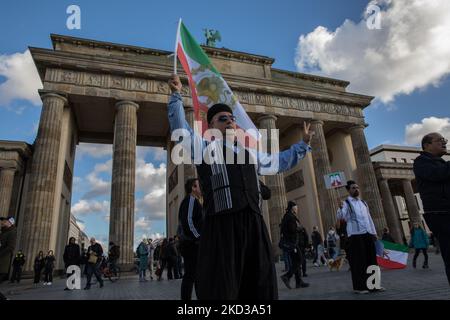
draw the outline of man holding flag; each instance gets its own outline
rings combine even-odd
[[[303,124],[303,141],[294,144],[287,150],[280,153],[267,154],[245,147],[238,142],[234,133],[238,126],[244,130],[255,128],[250,119],[229,88],[224,80],[210,62],[207,56],[180,21],[177,39],[177,54],[189,79],[196,119],[205,121],[210,129],[215,129],[215,139],[203,139],[200,132],[195,132],[186,121],[181,94],[182,85],[178,76],[174,74],[168,83],[172,92],[168,107],[168,116],[171,130],[184,129],[187,135],[183,137],[183,142],[190,141],[190,145],[183,145],[187,149],[201,146],[202,153],[207,151],[200,163],[196,161],[198,175],[204,197],[205,218],[202,235],[200,242],[197,266],[197,299],[225,300],[246,299],[270,300],[278,298],[276,274],[269,235],[261,213],[262,202],[258,174],[274,174],[288,170],[296,165],[311,149],[309,143],[313,133],[309,131],[309,124]],[[206,120],[200,116],[202,110],[206,111]],[[205,82],[214,82],[215,86],[206,86]],[[203,77],[194,74],[202,69]],[[233,158],[228,162],[230,152]],[[246,160],[236,162],[237,158]],[[274,169],[273,163],[277,164]]]

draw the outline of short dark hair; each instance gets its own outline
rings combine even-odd
[[[422,150],[425,150],[425,144],[431,144],[433,139],[433,135],[435,135],[435,133],[429,133],[425,135],[422,139],[421,144]]]
[[[348,190],[350,190],[351,185],[356,184],[356,182],[352,180],[348,180],[346,186],[344,187]]]
[[[192,188],[194,184],[198,179],[199,178],[190,178],[186,181],[185,186],[185,190],[186,194],[190,194],[192,192]]]

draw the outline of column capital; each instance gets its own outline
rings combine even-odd
[[[258,117],[257,121],[259,124],[263,121],[267,119],[271,119],[275,121],[277,121],[277,116],[270,114],[265,114],[267,115],[263,115],[259,117]]]
[[[66,105],[68,104],[67,95],[63,93],[56,92],[43,90],[39,90],[39,93],[42,101],[46,100],[48,98],[57,98],[62,100],[65,106]]]
[[[126,105],[130,105],[135,107],[137,112],[138,108],[139,110],[139,105],[136,103],[132,101],[126,100],[120,100],[122,101],[118,101],[115,105],[115,108],[118,109],[123,106]]]
[[[323,120],[315,119],[310,121],[311,125],[319,125],[323,126],[324,125],[324,121]]]
[[[363,130],[369,125],[367,124],[356,124],[351,126],[347,129],[350,131],[356,130],[358,129]]]
[[[17,171],[17,167],[11,166],[6,166],[4,167],[0,167],[0,172],[2,172],[11,171],[15,173]]]

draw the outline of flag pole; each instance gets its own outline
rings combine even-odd
[[[174,55],[174,74],[177,74],[177,55],[178,43],[180,35],[180,29],[182,20],[180,16],[179,20],[177,30],[175,46]]]

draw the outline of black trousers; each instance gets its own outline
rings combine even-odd
[[[284,276],[286,276],[289,280],[294,274],[295,278],[296,284],[298,286],[301,282],[301,271],[304,258],[302,252],[302,251],[297,248],[295,252],[293,251],[289,251],[289,253],[290,267],[288,271]]]
[[[99,264],[87,263],[86,267],[87,269],[87,282],[86,287],[90,287],[91,285],[91,281],[93,273],[100,284],[104,283],[99,269],[100,265]]]
[[[44,282],[53,282],[53,268],[45,268],[44,271]]]
[[[249,207],[238,212],[206,216],[203,227],[199,248],[199,252],[197,264],[197,292],[199,300],[229,300],[244,299],[269,300],[278,299],[278,293],[275,268],[273,260],[272,247],[265,223],[261,214],[253,212]]]
[[[192,241],[183,241],[180,245],[180,250],[184,260],[184,275],[182,280],[181,289],[181,299],[185,301],[192,299],[192,292],[194,285],[196,276],[196,272],[198,253],[198,244]]]
[[[22,274],[22,266],[15,266],[14,265],[12,274],[11,279],[10,281],[12,282],[16,281],[18,283],[20,282]]]
[[[419,257],[420,251],[422,251],[425,259],[424,261],[424,265],[428,265],[428,258],[427,249],[423,248],[419,248],[421,249],[416,248],[415,251],[415,253],[413,257],[413,262],[415,266],[417,259],[418,255]]]
[[[367,273],[367,268],[372,265],[377,265],[375,243],[372,235],[368,233],[361,235],[353,235],[349,237],[348,241],[348,246],[349,262],[351,270],[352,280],[354,290],[368,290],[367,283],[367,279],[371,275]]]
[[[306,275],[306,267],[307,263],[306,258],[306,250],[305,248],[301,248],[301,254],[302,252],[301,260],[301,264],[302,274],[305,275]]]
[[[36,284],[40,282],[42,274],[42,268],[35,268],[34,271],[34,283]]]
[[[447,278],[450,286],[450,214],[441,214],[425,213],[423,216],[428,226],[438,240],[440,247],[442,257],[444,261]]]

